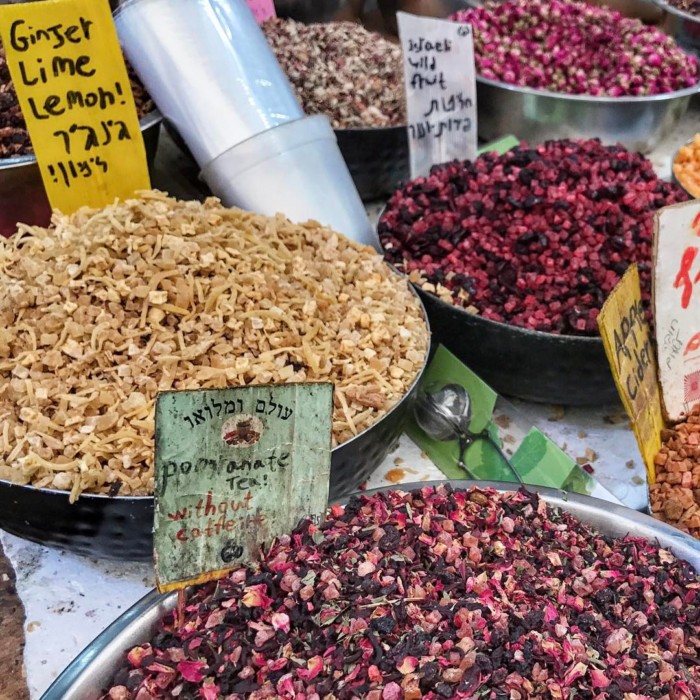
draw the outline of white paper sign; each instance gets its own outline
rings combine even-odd
[[[406,87],[411,173],[412,177],[427,175],[433,165],[456,159],[474,159],[477,154],[476,88],[472,31],[470,25],[398,12],[397,18],[404,59],[404,78]]]
[[[696,403],[700,402],[700,202],[693,201],[663,208],[655,216],[654,287],[654,310],[662,394],[668,418],[673,422],[682,419]]]

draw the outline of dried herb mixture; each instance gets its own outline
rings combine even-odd
[[[11,238],[0,243],[0,479],[69,491],[74,499],[83,491],[128,495],[152,494],[155,399],[159,391],[326,380],[334,383],[333,445],[339,445],[379,420],[403,397],[423,366],[430,340],[420,305],[405,280],[400,279],[371,248],[355,243],[313,221],[299,226],[280,216],[272,218],[223,207],[217,199],[183,202],[155,191],[99,209],[83,208],[69,216],[55,214],[51,229],[24,226]]]
[[[399,46],[353,22],[340,22],[305,24],[291,20],[271,19],[263,25],[264,32],[281,66],[287,75],[306,113],[328,115],[334,128],[383,127],[405,124],[405,94],[403,76],[402,54]]]
[[[480,76],[514,85],[568,94],[583,94],[595,96],[647,96],[683,90],[697,84],[700,78],[697,58],[684,52],[673,38],[654,27],[645,26],[640,20],[629,18],[607,7],[595,7],[588,3],[565,0],[489,0],[481,6],[456,12],[450,19],[471,24],[474,32],[475,64]]]
[[[491,490],[455,490],[443,485],[407,493],[398,491],[352,499],[346,507],[334,506],[320,530],[307,521],[272,545],[260,565],[235,571],[224,580],[195,589],[186,605],[183,625],[176,626],[172,612],[162,620],[152,641],[129,650],[128,658],[103,700],[290,698],[310,700],[484,698],[492,700],[693,700],[700,697],[700,578],[687,563],[641,538],[612,539],[525,492],[499,494]]]

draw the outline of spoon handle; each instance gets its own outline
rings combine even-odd
[[[501,458],[508,466],[510,470],[520,484],[525,485],[523,480],[508,457],[497,442],[492,437],[486,429],[482,434],[496,450]]]
[[[476,480],[477,478],[467,466],[464,458],[466,451],[475,440],[469,435],[461,435],[459,439],[459,451],[458,466],[466,472],[470,479]]]

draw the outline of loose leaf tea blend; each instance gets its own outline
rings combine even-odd
[[[0,479],[69,491],[74,499],[83,491],[127,495],[152,494],[154,403],[158,391],[311,381],[334,382],[333,445],[346,441],[382,417],[403,397],[426,361],[428,334],[420,305],[405,281],[391,271],[373,249],[355,243],[314,222],[297,226],[281,216],[271,218],[223,207],[218,200],[182,202],[158,192],[142,192],[141,196],[97,210],[85,208],[71,216],[55,215],[53,228],[25,227],[8,241],[0,241],[0,282],[6,292],[0,300],[0,412],[5,430],[0,437]]]
[[[293,86],[306,114],[324,114],[329,117],[334,128],[385,127],[405,124],[406,120],[401,48],[395,44],[353,22],[339,22],[304,24],[292,20],[272,19],[263,24],[263,30],[279,62]]]
[[[697,404],[685,420],[661,432],[662,446],[655,460],[656,470],[656,483],[650,486],[650,496],[652,513],[657,517],[700,539],[700,404]]]
[[[180,626],[167,614],[151,640],[132,649],[102,700],[171,698],[240,699],[278,698],[400,700],[452,698],[621,700],[694,699],[700,695],[700,578],[687,563],[639,537],[610,538],[526,492],[499,494],[492,490],[458,490],[443,486],[351,498],[347,506],[334,506],[320,528],[307,521],[272,545],[259,563],[192,591]]]

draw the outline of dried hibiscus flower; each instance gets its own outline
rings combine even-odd
[[[441,486],[352,498],[346,507],[334,506],[320,529],[305,520],[292,535],[276,540],[260,563],[191,591],[182,623],[177,627],[172,612],[161,621],[152,642],[133,649],[102,700],[284,698],[397,700],[453,698],[603,700],[693,699],[700,697],[700,578],[687,563],[641,538],[612,539],[525,491],[501,494],[491,490],[457,490]]]

